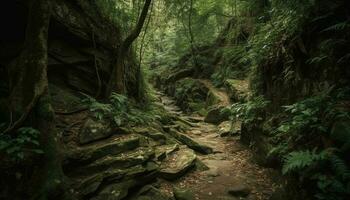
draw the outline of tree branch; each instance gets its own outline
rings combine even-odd
[[[140,34],[143,27],[145,21],[147,17],[148,11],[152,0],[146,0],[140,16],[136,26],[135,28],[130,34],[124,41],[122,47],[122,51],[126,52],[125,51],[130,47],[133,42]]]

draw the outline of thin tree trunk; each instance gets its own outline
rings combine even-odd
[[[122,44],[117,53],[117,60],[116,67],[114,67],[109,84],[109,87],[107,91],[107,95],[109,95],[114,91],[119,92],[117,93],[125,94],[126,90],[124,82],[125,80],[124,76],[125,72],[125,66],[124,62],[127,54],[132,44],[137,38],[139,36],[142,29],[145,21],[147,17],[148,11],[152,0],[146,0],[138,21],[136,27],[122,43]]]
[[[196,52],[195,41],[194,36],[192,30],[192,20],[193,4],[193,0],[190,0],[190,8],[189,12],[188,27],[190,39],[190,43],[191,51],[193,58],[193,62],[195,70],[197,69],[198,64],[196,56]]]

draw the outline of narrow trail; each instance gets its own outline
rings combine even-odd
[[[194,126],[189,129],[185,134],[205,145],[209,146],[213,148],[213,153],[206,155],[197,154],[197,158],[210,168],[209,170],[201,171],[195,170],[174,182],[162,181],[161,188],[164,192],[170,193],[172,187],[188,189],[194,193],[195,199],[208,200],[233,200],[237,199],[260,200],[268,200],[276,187],[272,178],[274,173],[273,170],[261,167],[253,162],[253,156],[250,150],[239,142],[239,136],[231,137],[220,137],[220,131],[223,125],[217,126],[203,122],[203,117],[193,116],[185,114],[175,105],[175,101],[161,93],[157,93],[158,96],[167,111],[189,121],[193,122]],[[242,193],[244,194],[234,195],[229,194],[229,191],[234,192]],[[243,193],[250,194],[247,196]]]

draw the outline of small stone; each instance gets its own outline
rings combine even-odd
[[[233,187],[227,192],[231,195],[234,196],[243,197],[247,197],[250,193],[251,191],[247,186],[243,185],[238,185]]]

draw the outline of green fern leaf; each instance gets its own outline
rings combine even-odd
[[[286,156],[284,161],[285,161],[283,166],[282,171],[283,174],[287,174],[287,173],[303,169],[310,166],[316,162],[321,160],[325,160],[326,156],[325,150],[319,154],[315,153],[316,152],[311,152],[308,150],[306,151],[298,151],[292,152],[288,155]]]

